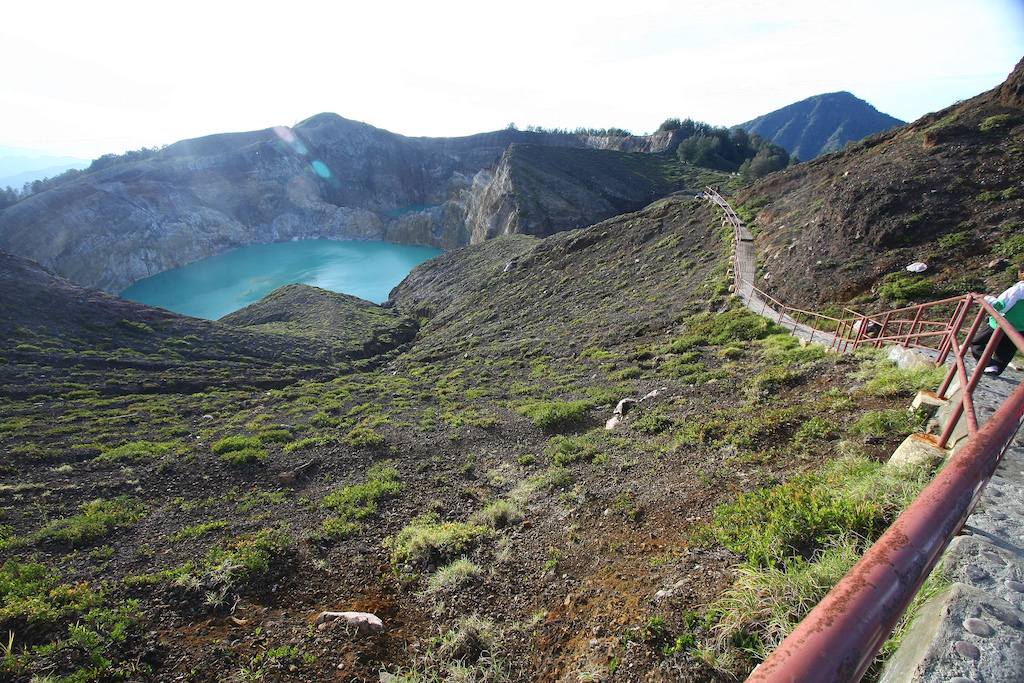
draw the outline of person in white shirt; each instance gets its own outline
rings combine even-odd
[[[1018,268],[1018,282],[1001,293],[998,297],[986,296],[985,300],[989,303],[1018,331],[1024,330],[1024,303],[1020,303],[1024,296],[1024,262]],[[1015,355],[1017,348],[1012,340],[1004,334],[984,371],[985,374],[999,376]],[[995,319],[990,316],[989,324],[978,331],[972,340],[970,347],[975,360],[979,360],[997,326]]]

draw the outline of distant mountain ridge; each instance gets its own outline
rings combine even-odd
[[[91,161],[70,156],[54,156],[42,154],[30,149],[0,145],[0,189],[10,186],[16,189],[20,189],[24,183],[49,177],[53,177],[71,169],[83,169],[89,166]]]
[[[742,128],[749,134],[756,134],[771,140],[802,160],[806,161],[823,154],[843,149],[848,142],[860,140],[869,135],[903,125],[904,121],[880,112],[868,103],[845,91],[811,97],[733,127]]]
[[[0,177],[0,188],[11,187],[15,189],[21,189],[27,183],[48,178],[53,178],[69,170],[87,168],[90,162],[86,161],[78,161],[72,163],[55,165],[33,170],[29,170],[2,177]]]

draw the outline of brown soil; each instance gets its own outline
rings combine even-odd
[[[704,203],[674,196],[639,212],[542,240],[516,236],[450,252],[418,268],[379,309],[308,288],[295,288],[224,323],[197,321],[84,290],[28,262],[0,252],[0,449],[0,558],[41,564],[135,615],[123,638],[96,625],[97,644],[74,639],[75,623],[97,624],[93,616],[68,612],[43,625],[3,611],[0,632],[13,632],[13,654],[0,661],[5,681],[76,675],[75,680],[220,681],[375,681],[414,667],[461,662],[487,671],[485,651],[500,662],[501,681],[714,681],[746,672],[713,670],[690,644],[709,640],[707,610],[731,582],[738,557],[701,536],[718,505],[835,457],[836,440],[793,440],[802,422],[823,415],[845,430],[867,410],[906,405],[908,397],[868,399],[850,375],[858,364],[846,356],[791,362],[785,383],[765,382],[761,374],[771,363],[762,344],[731,339],[672,348],[700,327],[699,312],[730,313],[725,278],[728,233]],[[907,262],[928,259],[936,292],[996,287],[1004,271],[986,264],[1019,229],[1023,125],[1018,89],[1008,88],[764,180],[740,194],[738,204],[768,196],[753,225],[771,289],[790,304],[886,303],[871,291]],[[428,578],[458,554],[439,552],[416,564],[393,563],[386,540],[429,512],[440,522],[465,522],[491,502],[509,498],[520,484],[554,474],[561,478],[526,497],[524,519],[497,528],[463,552],[481,569],[462,586],[426,592]],[[258,534],[277,531],[288,539],[264,574],[234,575],[221,601],[173,580]],[[322,525],[336,514],[321,504],[330,492],[367,482],[373,464],[392,464],[403,487],[358,518],[351,532],[331,535]],[[135,500],[144,515],[72,542],[46,534],[54,520],[76,516],[90,500]],[[320,610],[372,611],[387,624],[383,635],[312,626]],[[235,465],[212,451],[225,437],[263,437],[266,459]],[[588,401],[580,417],[544,429],[528,416],[530,405]],[[611,433],[602,428],[619,399],[643,397],[659,389]],[[472,615],[483,619],[494,641],[451,639]],[[111,460],[111,449],[136,442],[162,443],[165,450]],[[881,460],[897,444],[884,441],[867,446]],[[830,409],[843,394],[855,400]]]
[[[850,358],[828,358],[794,366],[792,383],[757,394],[748,387],[766,363],[759,345],[739,342],[725,359],[720,345],[698,345],[690,362],[715,375],[687,375],[666,345],[687,332],[691,314],[730,307],[721,292],[725,243],[708,206],[688,199],[673,199],[585,230],[541,240],[513,237],[446,254],[417,270],[393,295],[392,318],[361,327],[359,310],[344,309],[364,336],[346,341],[355,351],[416,319],[417,339],[368,360],[318,354],[347,301],[298,289],[293,310],[319,310],[305,326],[268,328],[272,315],[250,310],[246,328],[193,320],[90,294],[12,257],[6,266],[26,287],[5,299],[4,335],[18,343],[6,352],[5,374],[29,390],[12,385],[0,405],[0,439],[8,455],[0,477],[0,498],[8,537],[31,537],[51,520],[75,514],[83,502],[126,494],[144,505],[143,519],[75,545],[42,538],[4,552],[4,557],[40,561],[59,570],[65,580],[105,586],[108,606],[139,599],[137,628],[102,651],[112,664],[99,679],[218,681],[244,678],[244,669],[261,665],[266,681],[367,681],[423,663],[427,655],[473,661],[478,651],[444,651],[437,639],[473,614],[487,620],[497,635],[492,650],[508,680],[717,680],[723,677],[689,649],[671,650],[678,637],[708,638],[699,618],[730,581],[737,557],[721,547],[694,540],[720,503],[833,457],[834,441],[795,446],[791,436],[830,389],[857,392]],[[441,521],[464,522],[489,502],[508,497],[519,482],[550,470],[559,438],[590,439],[599,449],[568,465],[569,479],[531,496],[523,520],[501,528],[467,552],[482,572],[462,587],[425,594],[426,579],[454,556],[436,556],[414,567],[394,567],[384,540],[429,511]],[[265,529],[286,529],[291,545],[261,578],[235,581],[219,606],[209,606],[205,590],[188,590],[157,574],[200,562],[211,551]],[[341,539],[323,533],[324,497],[341,486],[365,483],[371,464],[392,461],[403,487]],[[714,413],[743,421],[779,405],[808,407],[803,417],[753,433],[750,445],[738,449],[710,436],[693,444],[678,437],[684,426]],[[318,445],[290,451],[272,442],[264,462],[235,466],[210,451],[225,436],[258,434],[272,428],[289,430],[294,438],[329,437]],[[573,422],[545,431],[518,409],[529,402],[578,400],[607,395]],[[370,611],[384,620],[388,630],[379,636],[310,626],[320,610]],[[87,652],[66,647],[27,666],[9,680],[83,671]],[[140,441],[174,443],[165,456],[107,462],[97,456],[120,444]],[[61,639],[74,614],[43,630],[10,620],[17,648]],[[618,398],[640,398],[659,389],[613,433],[602,429]],[[346,435],[360,423],[384,437],[382,444],[365,448],[345,443]],[[829,416],[845,427],[878,403]],[[199,536],[181,533],[211,521],[222,526]],[[106,338],[79,347],[75,340],[90,334]],[[89,326],[66,314],[76,304]],[[83,360],[118,360],[101,369]],[[149,332],[122,322],[148,320]],[[286,349],[302,363],[279,362]],[[884,458],[894,443],[872,446]],[[167,345],[193,335],[193,345]]]

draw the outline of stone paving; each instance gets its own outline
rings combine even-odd
[[[887,666],[880,683],[982,683],[1024,681],[1024,436],[1018,432],[960,535],[953,540],[935,571],[936,577],[951,584],[927,602],[913,622],[900,649]],[[1001,377],[985,377],[973,393],[980,426],[1024,379],[1024,373],[1009,368]]]
[[[959,536],[954,538],[935,571],[935,576],[948,584],[920,609],[899,649],[884,669],[880,683],[997,683],[1024,682],[1024,434],[1017,433]],[[752,285],[757,272],[753,236],[741,222],[736,229],[734,264],[735,291],[746,307],[787,327],[799,337],[831,345],[832,337],[769,309]],[[973,392],[979,427],[1024,379],[1020,356],[1000,377],[985,377]],[[969,373],[974,362],[968,357]]]

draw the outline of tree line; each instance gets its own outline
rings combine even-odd
[[[691,119],[668,118],[660,126],[657,132],[675,132],[675,138],[680,141],[676,150],[678,160],[682,163],[733,173],[738,173],[744,181],[756,179],[800,162],[797,157],[789,155],[784,148],[756,134],[749,135],[741,127],[732,130]],[[633,135],[630,131],[619,128],[546,128],[529,124],[524,130],[537,133],[585,136],[626,137]],[[513,122],[506,128],[518,130]]]
[[[605,128],[594,128],[578,127],[574,129],[554,127],[555,128],[546,128],[542,126],[532,125],[527,125],[523,130],[530,132],[545,134],[570,135],[581,136],[620,137],[629,137],[633,135],[631,131],[624,129],[615,127]],[[505,130],[519,130],[515,123],[509,123]]]
[[[77,169],[71,169],[52,177],[27,182],[20,188],[14,188],[9,185],[0,191],[0,211],[39,193],[77,179],[81,176],[120,164],[134,162],[150,158],[162,149],[156,147],[148,148],[144,147],[140,149],[128,151],[122,154],[106,154],[92,161],[89,167],[83,170]]]
[[[661,124],[658,132],[678,131],[677,137],[682,139],[676,151],[679,162],[739,174],[744,181],[756,179],[800,162],[797,157],[789,155],[784,148],[756,134],[749,135],[741,128],[730,130],[724,127],[718,127],[688,118],[684,120],[670,118]]]

